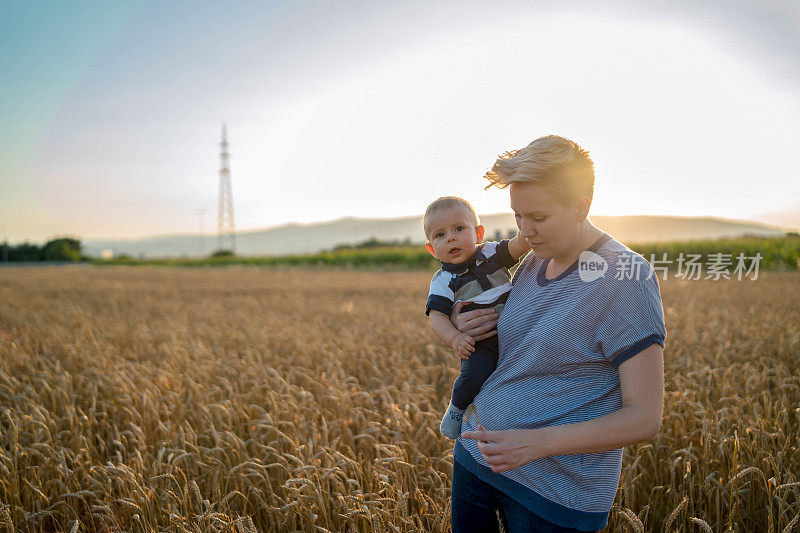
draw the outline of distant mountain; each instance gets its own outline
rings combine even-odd
[[[800,202],[794,205],[767,213],[763,213],[756,217],[760,220],[762,220],[770,224],[773,224],[788,228],[796,232],[800,231]]]
[[[387,241],[408,239],[413,243],[423,243],[421,216],[403,217],[404,218],[380,219],[344,218],[312,224],[288,224],[260,230],[236,233],[237,251],[238,255],[275,255],[312,253],[342,244],[355,244],[371,238]],[[641,243],[657,241],[690,240],[740,236],[745,234],[769,236],[777,236],[785,233],[784,229],[756,222],[705,217],[643,216],[594,216],[590,219],[597,226],[624,243]],[[84,251],[90,255],[99,256],[102,250],[112,250],[114,255],[127,254],[136,257],[173,257],[201,255],[201,237],[197,235],[167,235],[131,240],[92,240],[84,242]],[[504,213],[481,216],[481,221],[487,229],[487,239],[494,238],[497,231],[505,234],[516,227],[512,214]],[[207,236],[202,240],[206,255],[216,248],[216,237]]]

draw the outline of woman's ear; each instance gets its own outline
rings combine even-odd
[[[483,242],[485,234],[485,227],[481,225],[476,226],[477,243],[479,243]]]
[[[582,194],[575,205],[575,216],[577,221],[581,222],[587,218],[589,210],[591,204],[591,200],[586,196]]]

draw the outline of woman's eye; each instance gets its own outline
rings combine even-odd
[[[547,217],[535,217],[532,219],[536,222],[543,222],[545,221]]]

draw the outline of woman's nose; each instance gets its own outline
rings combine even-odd
[[[522,221],[519,228],[520,234],[523,238],[528,238],[532,237],[536,235],[536,229],[533,223]]]

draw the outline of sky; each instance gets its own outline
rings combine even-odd
[[[563,2],[524,1],[464,2],[183,2],[33,2],[0,1],[0,239],[41,241],[64,234],[93,239],[216,231],[220,129],[227,123],[237,232],[294,222],[315,222],[345,217],[392,217],[419,215],[435,197],[454,194],[470,200],[480,214],[509,211],[507,190],[485,190],[483,176],[499,154],[551,133],[571,138],[589,150],[597,168],[592,214],[710,216],[766,221],[800,228],[800,174],[796,156],[800,135],[800,3],[765,0]]]

